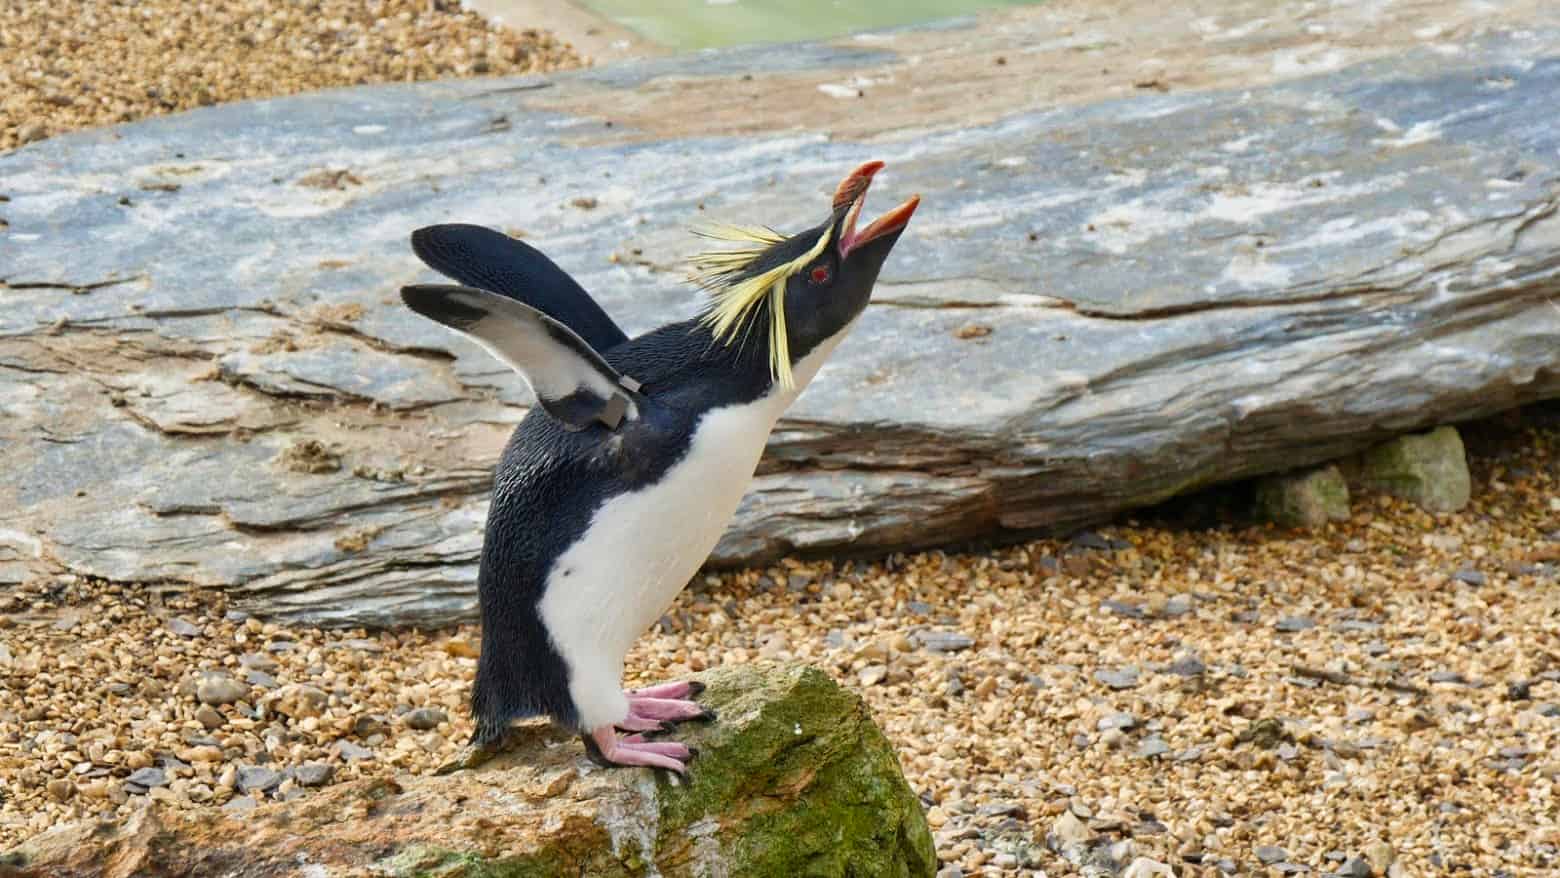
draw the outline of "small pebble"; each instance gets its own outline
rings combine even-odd
[[[247,669],[269,672],[275,672],[279,666],[278,662],[270,656],[263,653],[255,653],[251,652],[242,654],[239,658],[239,664]]]
[[[1145,618],[1145,611],[1138,605],[1115,600],[1107,600],[1101,603],[1101,608],[1106,611],[1124,617],[1136,619]]]
[[[205,729],[214,730],[224,725],[226,721],[220,712],[208,705],[203,705],[195,711],[194,717]]]
[[[1105,669],[1099,670],[1094,673],[1094,679],[1110,688],[1118,690],[1132,689],[1139,685],[1139,674],[1136,668],[1128,668],[1111,670]]]
[[[333,748],[334,753],[341,759],[349,762],[374,758],[374,752],[345,739],[337,741]]]
[[[1283,848],[1275,846],[1257,846],[1254,851],[1257,858],[1264,864],[1272,864],[1287,859],[1288,855]]]
[[[1095,727],[1100,731],[1105,731],[1111,729],[1119,729],[1123,731],[1129,731],[1137,725],[1137,719],[1129,713],[1113,713],[1099,720]]]
[[[293,778],[301,787],[316,787],[327,783],[332,777],[335,771],[334,766],[328,763],[312,762],[296,766],[291,772]]]
[[[284,778],[280,772],[263,766],[251,766],[239,768],[236,785],[241,792],[247,793],[253,791],[267,792],[279,786]]]
[[[1396,861],[1396,854],[1393,848],[1389,843],[1382,841],[1376,841],[1367,846],[1364,852],[1364,857],[1376,873],[1385,873]]]
[[[199,637],[202,633],[200,627],[189,621],[182,618],[174,617],[169,620],[168,625],[169,629],[175,634],[182,637],[190,638]]]
[[[195,691],[196,697],[201,703],[212,706],[219,706],[233,703],[247,696],[249,690],[245,685],[224,674],[212,673],[203,676],[198,680]]]
[[[1476,570],[1469,568],[1462,568],[1453,573],[1452,577],[1456,580],[1475,587],[1481,587],[1485,585],[1487,580],[1485,574]]]
[[[959,632],[927,630],[919,633],[916,637],[924,648],[931,652],[944,653],[956,652],[968,649],[974,644],[973,638]]]
[[[372,736],[385,734],[389,732],[390,726],[387,720],[381,716],[368,714],[359,716],[353,721],[352,733],[361,738],[367,738]]]
[[[1153,758],[1162,756],[1170,752],[1170,746],[1159,736],[1155,735],[1144,739],[1139,746],[1136,755],[1141,758]]]
[[[402,723],[413,730],[425,731],[435,729],[441,724],[447,722],[447,717],[444,711],[434,708],[420,708],[408,712],[402,718]]]
[[[328,694],[316,687],[303,684],[294,684],[281,688],[273,698],[277,712],[294,719],[300,719],[320,716],[328,702]]]
[[[127,782],[146,788],[159,787],[165,785],[168,781],[165,771],[159,768],[147,767],[135,771],[127,778]]]

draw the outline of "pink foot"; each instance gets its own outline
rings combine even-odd
[[[637,716],[631,713],[628,717],[614,725],[619,729],[630,732],[652,732],[665,730],[665,724],[660,720],[646,718]]]
[[[587,753],[592,760],[604,765],[631,766],[642,766],[666,769],[684,775],[687,769],[686,763],[698,752],[677,742],[648,742],[637,734],[619,738],[613,726],[604,726],[596,729],[584,737]]]
[[[672,724],[695,719],[712,720],[716,718],[716,714],[691,699],[704,691],[704,684],[696,682],[673,682],[624,692],[629,704],[629,712],[625,720],[616,724],[618,728],[626,731],[649,732],[668,730]]]
[[[665,683],[628,691],[625,693],[631,700],[637,697],[664,699],[690,699],[695,698],[704,691],[705,686],[702,682],[692,681],[683,681]]]
[[[715,717],[713,713],[694,701],[686,700],[638,697],[629,698],[630,716],[659,721],[674,722],[696,719],[706,719]]]

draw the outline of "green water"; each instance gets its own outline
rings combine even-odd
[[[682,50],[745,44],[829,38],[856,31],[879,29],[965,15],[986,9],[1023,5],[1034,0],[871,0],[863,3],[845,0],[583,0],[583,4],[656,42]]]

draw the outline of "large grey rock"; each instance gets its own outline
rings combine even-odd
[[[577,276],[630,331],[643,331],[698,307],[678,267],[696,243],[683,230],[700,215],[796,228],[814,221],[840,172],[871,156],[888,161],[876,205],[919,189],[925,202],[859,326],[774,434],[759,477],[714,556],[720,564],[771,558],[786,552],[874,552],[1092,522],[1199,486],[1332,460],[1401,433],[1560,394],[1560,311],[1550,301],[1560,276],[1559,11],[1527,0],[1480,12],[1429,0],[1406,17],[1368,4],[1335,9],[1211,0],[1187,8],[1097,17],[1064,3],[956,32],[660,59],[559,77],[356,89],[235,105],[49,140],[0,157],[4,315],[0,315],[0,426],[8,476],[0,490],[0,567],[10,576],[61,568],[116,580],[227,587],[246,611],[332,623],[435,622],[470,616],[491,464],[529,400],[522,382],[473,346],[399,307],[396,287],[429,276],[407,249],[406,234],[419,224],[456,219],[523,231]],[[1101,76],[1151,57],[1185,64],[1159,73]],[[312,440],[327,463],[300,466],[293,450]],[[836,99],[836,82],[858,82],[864,98]]]

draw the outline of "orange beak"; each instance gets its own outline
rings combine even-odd
[[[875,239],[900,230],[906,226],[919,203],[919,195],[914,195],[858,232],[855,227],[865,201],[865,197],[873,176],[884,167],[883,161],[870,161],[860,166],[844,178],[837,188],[833,200],[833,210],[848,208],[838,239],[837,245],[842,259],[848,256],[851,251]]]

